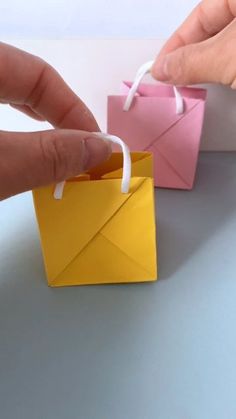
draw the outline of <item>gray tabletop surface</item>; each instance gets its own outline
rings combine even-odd
[[[156,190],[156,197],[158,225],[159,263],[160,280],[155,283],[145,284],[92,286],[50,289],[46,284],[37,229],[30,192],[0,203],[0,419],[232,419],[236,417],[236,153],[201,153],[198,167],[196,185],[192,192],[168,190]]]

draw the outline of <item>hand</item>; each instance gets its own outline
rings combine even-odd
[[[209,82],[220,83],[236,88],[236,20],[234,20],[236,15],[236,2],[233,0],[203,0],[193,11],[190,15],[164,46],[156,60],[152,70],[152,75],[158,80],[179,85],[184,85]]]
[[[28,133],[21,133],[0,131],[0,200],[15,194],[41,186],[61,181],[79,174],[100,163],[109,157],[111,151],[108,143],[90,132],[100,131],[92,114],[85,105],[66,84],[57,72],[49,65],[39,58],[0,42],[0,102],[11,106],[38,120],[48,120],[56,129],[47,131]]]

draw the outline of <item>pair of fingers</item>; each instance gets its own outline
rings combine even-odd
[[[97,123],[89,110],[52,67],[39,58],[0,42],[0,102],[8,104],[17,109],[38,120],[48,120],[56,129],[48,131],[29,133],[6,132],[0,131],[0,199],[40,186],[59,181],[78,174],[100,163],[108,157],[111,151],[108,143],[91,132],[100,131]]]
[[[236,31],[236,4],[235,0],[203,0],[193,11],[190,15],[171,37],[161,51],[153,67],[152,72],[153,76],[159,80],[176,84],[184,85],[197,83],[212,82],[217,82],[235,87],[236,73],[236,51],[235,47]]]

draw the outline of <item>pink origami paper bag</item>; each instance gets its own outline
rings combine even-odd
[[[151,151],[154,155],[154,176],[155,186],[167,188],[188,189],[192,189],[194,182],[199,150],[204,115],[206,95],[206,90],[197,88],[178,88],[178,91],[182,97],[184,105],[183,113],[178,114],[176,111],[176,98],[174,92],[173,86],[153,84],[140,84],[131,106],[127,112],[123,110],[126,99],[132,84],[131,82],[123,82],[123,95],[114,95],[108,97],[108,132],[123,138],[132,151]]]

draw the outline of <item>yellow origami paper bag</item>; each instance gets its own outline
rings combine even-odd
[[[157,280],[155,216],[152,155],[146,152],[132,153],[130,161],[129,150],[119,138],[112,136],[107,136],[114,142],[118,142],[122,147],[124,153],[114,153],[108,161],[84,175],[72,179],[55,186],[44,187],[33,191],[34,201],[41,239],[44,260],[49,286],[67,286],[87,284],[114,283],[153,281]],[[132,176],[130,179],[130,170],[132,166]]]

